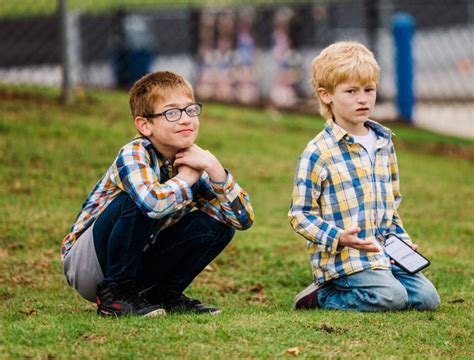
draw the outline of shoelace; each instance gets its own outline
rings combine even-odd
[[[177,302],[184,305],[198,305],[202,303],[199,300],[195,299],[193,299],[183,294],[182,294],[180,298],[179,298]]]

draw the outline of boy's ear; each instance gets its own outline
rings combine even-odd
[[[145,136],[149,136],[151,135],[151,131],[149,121],[145,118],[140,116],[136,116],[134,120],[136,128],[138,131],[140,133]]]
[[[325,88],[320,87],[319,89],[318,87],[318,94],[321,100],[322,101],[327,105],[328,105],[332,102],[330,94]]]

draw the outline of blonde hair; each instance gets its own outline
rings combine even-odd
[[[319,95],[318,89],[323,88],[329,93],[333,94],[337,85],[346,82],[354,81],[363,85],[367,85],[373,82],[378,83],[380,75],[380,68],[373,54],[367,47],[360,43],[352,41],[341,41],[333,44],[323,49],[319,55],[313,60],[312,67],[312,84],[317,96],[321,115],[326,119],[334,117],[330,106],[322,101]]]
[[[129,100],[130,109],[133,117],[140,116],[144,116],[148,114],[152,114],[155,110],[154,108],[157,102],[162,101],[172,93],[179,90],[194,101],[194,93],[190,83],[180,75],[167,71],[149,73],[136,81],[130,91]]]

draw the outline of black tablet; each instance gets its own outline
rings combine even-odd
[[[410,274],[413,274],[429,266],[430,261],[422,255],[416,251],[412,249],[412,247],[394,234],[389,234],[385,241],[385,251],[390,258],[394,260],[396,264]]]

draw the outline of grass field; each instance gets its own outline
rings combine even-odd
[[[0,92],[0,358],[161,358],[283,358],[293,356],[286,351],[298,346],[300,358],[470,358],[474,355],[472,336],[474,207],[474,142],[441,136],[394,124],[404,198],[401,211],[406,227],[432,264],[425,272],[438,288],[443,302],[435,313],[411,311],[375,314],[322,311],[295,312],[290,309],[293,296],[311,281],[304,240],[293,233],[286,218],[296,160],[306,143],[324,126],[318,118],[208,104],[204,105],[199,144],[215,153],[249,193],[256,213],[256,222],[250,230],[238,233],[231,244],[212,265],[214,270],[202,273],[188,291],[190,295],[225,309],[221,316],[170,315],[158,319],[124,318],[119,320],[97,318],[94,305],[81,299],[66,283],[61,271],[59,248],[86,195],[111,162],[120,147],[135,134],[127,107],[127,95],[122,93],[84,93],[69,107],[60,107],[53,94],[42,97],[5,94]]]

